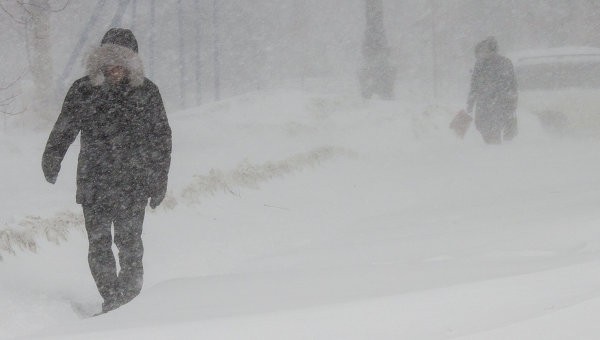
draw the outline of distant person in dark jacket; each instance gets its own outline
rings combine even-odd
[[[503,140],[509,140],[516,136],[518,130],[516,118],[516,112],[518,97],[516,80],[512,63],[508,58],[501,56],[498,52],[498,46],[495,38],[490,37],[476,45],[475,51],[476,57],[476,62],[472,76],[471,85],[466,111],[470,114],[475,106],[475,125],[487,144],[500,144]]]
[[[103,299],[102,312],[110,311],[130,301],[141,292],[143,277],[143,246],[141,237],[145,210],[148,201],[152,209],[159,205],[165,196],[170,163],[171,145],[171,131],[160,94],[157,86],[145,77],[135,37],[129,29],[113,28],[106,33],[99,47],[94,50],[87,61],[87,76],[75,81],[66,95],[61,113],[50,134],[42,159],[42,168],[47,181],[55,184],[66,151],[80,132],[81,147],[78,161],[76,202],[82,205],[89,242],[88,260],[92,275]],[[111,247],[113,240],[110,229],[114,223],[114,242],[119,251],[119,273]]]

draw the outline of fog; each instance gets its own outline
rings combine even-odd
[[[19,79],[10,89],[3,90],[4,97],[18,96],[18,102],[6,110],[21,117],[34,115],[29,102],[37,100],[32,83],[36,70],[33,46],[36,38],[48,40],[51,69],[52,99],[46,103],[55,113],[70,83],[83,75],[82,67],[87,52],[98,44],[105,31],[113,25],[131,28],[137,36],[147,75],[158,84],[169,109],[180,109],[257,90],[288,88],[323,89],[359,93],[357,75],[362,58],[361,47],[365,38],[365,2],[357,0],[296,0],[144,1],[30,1],[49,6],[49,36],[32,38],[31,5],[23,6],[11,1],[4,1],[0,21],[0,38],[6,48],[2,50],[1,84],[5,86]],[[383,20],[390,51],[390,61],[396,68],[396,98],[418,98],[424,102],[461,102],[465,100],[474,59],[473,50],[475,44],[486,37],[496,36],[502,54],[517,50],[563,46],[597,46],[600,42],[597,24],[600,14],[600,5],[592,1],[578,0],[525,1],[435,0],[383,0]]]
[[[57,339],[359,339],[598,339],[597,318],[600,308],[600,217],[598,213],[600,149],[600,1],[581,0],[3,0],[0,5],[0,165],[0,338]],[[81,177],[90,185],[113,184],[104,194],[137,189],[143,220],[143,251],[138,245],[134,254],[143,258],[143,280],[135,280],[138,296],[107,311],[87,259],[90,243],[81,206],[77,202]],[[139,75],[139,58],[128,43],[107,48],[124,48],[128,61],[97,66],[95,75],[115,79],[97,84],[90,76],[74,94],[79,109],[74,120],[69,100],[56,125],[68,88],[87,73],[85,64],[110,27],[130,28],[136,37],[146,77],[157,85],[166,110],[161,110],[159,92],[147,81],[130,93]],[[485,137],[478,116],[487,113],[478,103],[472,113],[467,103],[479,78],[508,92],[502,140]],[[496,60],[504,72],[490,81],[481,76],[481,60]]]

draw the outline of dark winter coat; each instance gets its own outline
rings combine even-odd
[[[137,54],[120,46],[110,44],[104,45],[92,54],[88,63],[88,75],[74,82],[67,94],[60,114],[49,137],[43,156],[42,165],[47,181],[54,182],[59,171],[61,162],[68,148],[80,132],[81,147],[78,161],[76,202],[82,204],[119,204],[126,207],[134,205],[146,205],[149,197],[164,197],[167,185],[171,148],[171,131],[160,94],[156,85],[143,76],[143,70]],[[121,84],[110,84],[104,81],[102,67],[115,64],[125,66],[129,72],[129,78]]]
[[[475,124],[492,124],[497,121],[502,122],[508,117],[513,114],[516,109],[518,96],[517,91],[517,84],[512,63],[509,59],[496,53],[493,53],[487,57],[481,59],[476,62],[471,81],[471,88],[468,101],[468,112],[472,111],[476,104]]]

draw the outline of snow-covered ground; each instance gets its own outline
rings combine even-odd
[[[447,126],[455,108],[421,107],[400,102],[363,101],[352,97],[283,91],[251,94],[169,115],[174,134],[174,149],[168,199],[155,211],[148,210],[145,222],[145,287],[135,301],[107,315],[84,319],[82,314],[95,312],[101,303],[87,266],[87,244],[79,207],[74,202],[76,144],[69,150],[56,186],[45,183],[39,165],[47,133],[7,131],[0,135],[1,183],[0,204],[0,338],[114,339],[598,339],[600,332],[596,317],[600,312],[600,140],[546,136],[532,117],[522,112],[519,139],[500,146],[485,146],[473,128],[463,141],[453,137]]]

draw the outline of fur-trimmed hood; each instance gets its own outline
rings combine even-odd
[[[92,50],[87,60],[86,67],[87,73],[93,86],[98,86],[103,85],[105,81],[105,77],[102,71],[103,67],[110,65],[121,66],[125,68],[129,71],[129,84],[134,87],[138,87],[143,84],[145,78],[142,61],[138,54],[131,49],[120,45],[110,43],[106,43]]]

